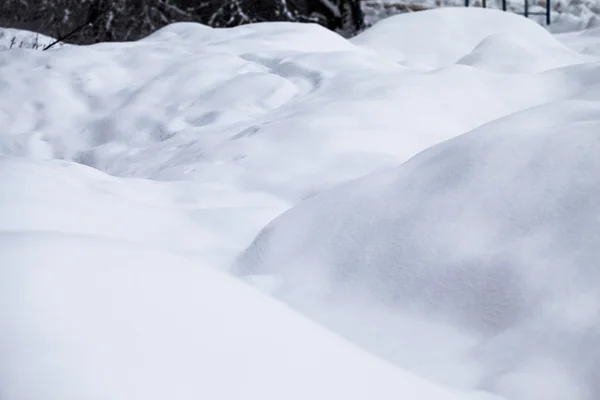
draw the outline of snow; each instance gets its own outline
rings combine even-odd
[[[115,175],[160,180],[190,180],[231,186],[234,190],[267,192],[291,204],[341,182],[404,161],[425,148],[497,118],[580,90],[576,82],[558,83],[552,74],[511,76],[490,74],[487,70],[456,65],[427,74],[400,68],[391,60],[317,26],[280,23],[218,30],[190,24],[175,24],[136,44],[106,44],[84,47],[69,47],[42,53],[22,50],[0,53],[3,77],[15,77],[10,82],[1,77],[5,95],[0,100],[0,124],[7,134],[0,137],[0,149],[10,155],[73,160]],[[398,136],[398,113],[401,109],[403,136]],[[586,57],[571,56],[568,63],[579,63]],[[541,30],[543,44],[554,40]],[[551,69],[558,62],[551,59],[546,68]],[[493,22],[499,13],[488,11]],[[524,19],[535,31],[539,27]],[[308,153],[312,163],[305,163]],[[478,105],[489,104],[484,110]]]
[[[583,54],[596,56],[600,55],[600,47],[595,39],[600,36],[600,29],[595,28],[580,32],[574,32],[557,35],[557,38],[563,43],[569,47]]]
[[[591,28],[597,27],[600,22],[600,3],[596,0],[551,0],[550,26],[546,23],[546,1],[538,2],[529,1],[529,19],[536,22],[549,31],[555,33],[562,33],[580,31]],[[465,0],[363,0],[363,7],[367,26],[371,26],[382,20],[401,13],[426,10],[433,10],[439,8],[461,8],[465,6]],[[522,16],[525,10],[525,1],[505,0],[507,11]],[[486,8],[493,10],[502,10],[503,0],[486,0]],[[469,0],[470,8],[481,9],[484,1],[480,0]]]
[[[398,62],[407,63],[413,68],[423,67],[433,69],[453,64],[461,57],[471,52],[476,45],[493,34],[506,35],[527,39],[527,43],[535,47],[539,42],[546,43],[552,41],[550,34],[542,27],[516,14],[491,9],[471,8],[466,13],[463,8],[454,7],[436,9],[431,11],[401,14],[382,20],[363,33],[352,39],[353,43],[376,49]]]
[[[423,369],[408,357],[423,362],[422,354],[432,342],[441,354],[453,354],[454,365],[462,365],[463,372],[447,382],[457,386],[473,385],[513,399],[547,398],[560,399],[598,399],[597,367],[600,357],[590,340],[600,334],[600,307],[598,261],[598,211],[595,201],[600,192],[596,177],[600,172],[597,131],[600,127],[598,80],[592,76],[598,72],[597,63],[565,67],[560,72],[572,80],[588,81],[589,88],[563,101],[556,101],[507,116],[427,149],[398,167],[363,177],[302,202],[264,228],[237,263],[241,275],[271,274],[276,283],[265,289],[366,347],[412,370]],[[393,337],[382,343],[382,335],[370,334],[374,327],[364,328],[365,316],[383,307],[389,310],[386,317],[369,321],[385,331],[396,325],[408,324],[406,315],[414,316],[445,329],[454,328],[455,343],[426,341],[414,356],[394,349]],[[496,58],[484,58],[486,65],[494,65],[497,72],[510,73],[502,65],[519,66],[520,61],[495,63]],[[569,64],[573,53],[560,49],[546,58]],[[363,307],[357,311],[346,305],[355,302]],[[434,367],[439,361],[433,356],[426,364]],[[426,372],[433,377],[444,373],[433,370]],[[467,57],[480,56],[479,47]]]
[[[518,35],[509,35],[495,34],[487,37],[478,44],[473,51],[461,58],[457,63],[495,72],[513,72],[534,73],[594,61],[593,57],[585,57],[563,46],[548,35],[546,42],[540,41],[532,43],[523,41]]]
[[[159,185],[155,182],[138,179],[120,180],[83,165],[59,161],[37,161],[6,157],[0,164],[0,179],[11,191],[3,191],[0,202],[3,229],[12,232],[50,232],[107,238],[164,249],[177,254],[186,254],[204,262],[224,266],[231,262],[231,254],[251,240],[255,233],[254,225],[264,223],[280,213],[285,204],[258,193],[239,194],[226,186],[206,185],[200,189],[178,182],[170,182]]]
[[[0,51],[0,396],[2,400],[203,398],[220,399],[390,398],[439,399],[598,399],[596,338],[600,333],[595,221],[598,167],[599,34],[594,31],[552,35],[529,19],[492,10],[450,8],[392,17],[349,41],[316,25],[265,23],[229,29],[214,29],[190,23],[173,24],[138,42],[59,47],[43,52],[23,47]]]
[[[0,51],[15,48],[21,48],[39,50],[43,49],[44,47],[53,43],[56,40],[47,36],[29,31],[27,31],[9,28],[4,28],[0,27]],[[65,45],[62,43],[57,43],[52,47],[61,47]]]
[[[3,306],[0,313],[0,384],[3,399],[129,399],[281,399],[331,398],[364,399],[373,396],[383,399],[394,399],[403,396],[425,399],[485,399],[489,396],[472,396],[433,385],[363,352],[310,321],[297,317],[283,306],[221,273],[178,256],[145,246],[133,246],[118,240],[59,233],[17,233],[3,232],[0,241],[0,296]]]

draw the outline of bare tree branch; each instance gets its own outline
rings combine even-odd
[[[90,9],[88,16],[85,22],[74,29],[70,32],[64,35],[60,36],[54,41],[43,48],[42,51],[45,51],[51,48],[57,44],[67,39],[72,36],[86,27],[91,25],[95,23],[100,17],[108,12],[112,6],[112,2],[108,6],[103,9],[99,9],[95,7]]]

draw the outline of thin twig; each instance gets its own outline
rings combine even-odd
[[[86,27],[94,24],[98,19],[109,11],[112,7],[114,3],[111,2],[109,5],[102,10],[93,10],[88,16],[88,17],[84,23],[80,25],[70,32],[57,38],[55,41],[45,46],[41,51],[45,51],[51,48],[57,44],[65,40]]]

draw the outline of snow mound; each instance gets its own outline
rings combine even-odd
[[[198,261],[225,267],[230,263],[233,254],[251,240],[259,226],[267,222],[285,209],[287,205],[271,197],[257,193],[242,193],[225,184],[200,186],[183,182],[171,182],[160,185],[149,180],[115,178],[90,167],[66,161],[38,161],[6,157],[0,159],[0,183],[12,189],[0,191],[0,213],[1,229],[13,232],[51,232],[89,237],[108,238],[138,245],[148,246],[192,257]]]
[[[600,46],[598,38],[600,37],[600,29],[592,28],[582,31],[559,34],[555,34],[555,38],[572,50],[583,54],[598,57],[600,54]]]
[[[44,52],[15,48],[0,53],[0,183],[0,239],[0,398],[14,399],[255,398],[478,398],[481,389],[519,400],[563,398],[598,399],[595,349],[597,302],[593,264],[596,147],[600,77],[598,64],[571,65],[578,60],[527,19],[487,10],[442,10],[389,20],[351,42],[318,26],[280,23],[217,29],[187,23],[171,25],[138,42],[63,47]],[[236,265],[244,278],[396,366],[386,365],[226,277],[205,268],[227,266],[271,219],[303,200],[314,196],[266,227]],[[493,48],[511,57],[517,54],[543,73],[502,74],[509,64],[493,59]],[[579,49],[591,48],[597,37],[562,38]],[[332,186],[391,167],[395,168],[324,193]],[[403,369],[456,389],[450,390],[415,379]],[[511,40],[508,31],[531,41],[525,47]],[[395,48],[391,42],[394,29],[405,32]],[[468,66],[455,63],[477,48]],[[518,59],[511,65],[521,72],[531,70]],[[426,29],[439,29],[440,35],[418,36]],[[394,51],[402,52],[404,66],[395,61]],[[538,54],[535,45],[556,54]],[[484,124],[478,131],[452,139]]]
[[[354,44],[374,49],[383,55],[408,66],[427,69],[433,69],[453,64],[474,49],[477,44],[487,37],[494,34],[509,35],[525,40],[529,43],[546,42],[551,38],[550,34],[537,23],[518,15],[497,10],[477,8],[450,7],[438,9],[402,14],[382,20],[366,31],[351,40]]]
[[[425,148],[490,121],[525,108],[568,97],[581,90],[576,79],[565,80],[562,73],[517,77],[506,77],[461,65],[423,74],[402,67],[371,50],[359,47],[323,28],[302,24],[258,24],[229,29],[213,29],[198,24],[182,23],[169,26],[138,42],[66,47],[47,52],[18,49],[0,53],[0,147],[0,154],[41,159],[61,159],[82,163],[116,176],[137,177],[164,181],[183,180],[225,184],[244,193],[249,190],[265,192],[292,203],[347,180],[403,162]],[[572,59],[562,55],[557,59],[566,64]]]
[[[267,52],[284,48],[291,52],[329,52],[353,50],[354,46],[341,36],[317,24],[305,24],[286,22],[274,22],[249,24],[231,28],[218,28],[214,29],[202,24],[181,22],[171,24],[157,31],[141,41],[152,43],[164,40],[168,42],[175,40],[186,42],[196,47],[215,47],[222,51],[229,50],[233,53],[239,53],[240,47],[249,52]]]
[[[240,258],[238,266],[240,274],[272,274],[282,281],[275,289],[283,299],[300,290],[303,298],[325,299],[365,292],[371,299],[401,312],[411,312],[450,325],[477,338],[469,354],[483,364],[477,385],[512,399],[551,398],[599,399],[598,368],[600,357],[591,340],[600,334],[600,268],[598,224],[600,211],[596,200],[600,194],[599,92],[595,87],[595,101],[576,100],[558,103],[519,113],[428,149],[400,167],[369,176],[323,193],[298,205],[269,224]],[[344,335],[361,328],[359,315],[354,323],[339,329]],[[541,385],[537,380],[555,376]]]
[[[525,40],[518,36],[503,34],[495,34],[487,37],[480,42],[473,51],[460,59],[457,63],[495,72],[522,73],[534,73],[593,61],[594,58],[585,56],[567,48],[551,36],[539,41]]]
[[[278,399],[337,398],[362,400],[374,396],[381,399],[404,397],[427,399],[483,399],[487,396],[470,395],[431,384],[380,361],[232,278],[178,256],[141,246],[134,246],[120,241],[54,233],[34,233],[22,234],[2,232],[0,237],[0,392],[6,400],[151,399]]]

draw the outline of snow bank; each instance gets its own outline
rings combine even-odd
[[[255,193],[241,193],[225,184],[199,186],[182,182],[171,182],[160,185],[155,182],[141,179],[124,179],[112,177],[90,167],[65,161],[36,161],[6,157],[0,159],[0,181],[3,187],[11,190],[0,190],[0,227],[4,230],[14,232],[50,232],[91,237],[108,238],[134,244],[148,246],[192,257],[199,262],[208,263],[224,268],[231,262],[233,255],[255,235],[257,227],[267,222],[286,208],[286,204],[271,197]]]
[[[599,56],[600,54],[600,45],[597,40],[600,36],[600,29],[596,28],[592,28],[581,32],[573,32],[554,35],[557,39],[570,48],[578,52],[588,55]]]
[[[593,230],[596,162],[595,138],[600,77],[597,59],[569,52],[529,20],[492,11],[450,9],[402,16],[380,24],[352,42],[317,26],[280,23],[217,30],[194,24],[174,24],[138,42],[63,47],[43,52],[20,48],[0,52],[0,184],[0,243],[0,397],[4,400],[50,398],[321,398],[481,398],[476,391],[488,390],[511,399],[597,399],[592,338],[597,336]],[[396,366],[386,365],[224,276],[206,269],[226,266],[268,222],[284,210],[313,196],[265,228],[237,265],[248,280]],[[597,37],[560,38],[577,52],[597,46]],[[457,388],[455,392],[414,378],[402,369]],[[395,168],[328,192],[329,188],[391,167]],[[526,45],[515,43],[507,31],[528,39]],[[394,29],[407,33],[391,47]],[[422,36],[423,29],[439,29],[441,35]],[[393,51],[402,51],[402,66]]]
[[[487,396],[472,396],[433,385],[382,362],[231,278],[172,254],[111,239],[93,239],[78,235],[53,233],[17,234],[4,231],[0,236],[0,392],[5,400],[146,399],[273,399],[340,398],[361,400],[375,396],[381,399],[404,397],[424,399],[483,399]]]
[[[461,58],[458,63],[500,73],[534,73],[594,61],[594,57],[588,57],[567,48],[555,39],[548,35],[547,40],[533,41],[526,41],[517,36],[502,34],[495,34],[487,37],[478,44],[473,51]]]
[[[169,26],[138,42],[60,48],[47,53],[18,49],[0,53],[0,84],[4,94],[0,99],[0,154],[43,159],[63,159],[85,164],[116,176],[137,177],[166,181],[183,180],[227,185],[244,193],[249,190],[265,192],[291,204],[331,186],[404,161],[423,149],[495,119],[538,104],[571,96],[582,88],[563,80],[563,74],[509,76],[457,65],[425,75],[409,70],[368,48],[357,46],[318,26],[285,23],[252,25],[229,29],[212,29],[201,25],[185,23]],[[512,21],[513,16],[468,10],[463,13],[448,9],[414,16],[409,26],[424,24],[436,26],[438,18],[448,14],[448,21],[471,20],[483,15],[481,26],[493,26],[485,18]],[[450,51],[463,53],[461,41],[432,49],[430,53]],[[576,62],[566,51],[552,57],[552,66]],[[390,33],[376,27],[364,34],[383,41]],[[524,28],[522,34],[539,29],[530,21],[516,23]],[[532,40],[541,35],[548,42],[547,33],[535,33]],[[427,48],[428,36],[418,40]],[[526,68],[516,60],[514,69]]]
[[[397,15],[381,21],[368,30],[352,39],[354,44],[375,49],[384,55],[408,66],[427,69],[434,69],[452,64],[473,50],[475,46],[487,37],[494,34],[509,35],[520,38],[534,48],[538,42],[545,43],[552,40],[550,35],[545,29],[535,22],[519,15],[498,10],[477,8],[452,7]]]
[[[279,296],[296,296],[299,289],[304,299],[349,296],[364,292],[373,300],[400,311],[408,311],[450,325],[479,339],[470,350],[486,371],[477,384],[512,399],[551,398],[598,399],[597,367],[600,357],[591,340],[600,334],[600,286],[598,220],[600,157],[597,134],[600,125],[599,94],[595,88],[587,99],[554,104],[520,113],[428,149],[399,168],[371,175],[305,201],[270,223],[241,257],[239,267],[242,274],[273,274],[282,280]],[[360,315],[355,320],[343,333],[360,328]]]
[[[539,3],[530,2],[529,11],[535,13],[541,13],[541,15],[530,15],[529,18],[551,32],[555,33],[579,31],[597,26],[600,21],[600,5],[597,0],[553,0],[551,4],[551,25],[546,25],[545,2]],[[398,0],[364,0],[363,5],[367,24],[370,26],[383,19],[408,10],[435,9],[443,7],[449,7],[464,8],[464,0],[412,0],[408,1]],[[524,15],[524,1],[507,0],[506,3],[508,12]],[[502,0],[487,0],[487,9],[502,10]],[[482,7],[482,0],[470,1],[471,7],[476,8]]]

